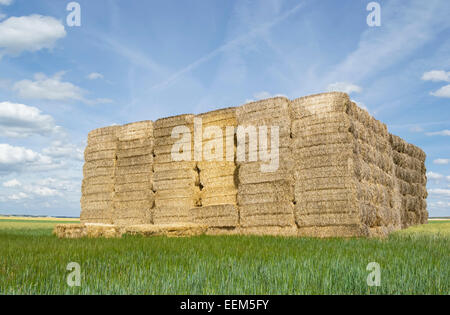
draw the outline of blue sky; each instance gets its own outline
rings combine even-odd
[[[428,207],[431,216],[450,216],[450,18],[450,2],[446,0],[377,1],[381,7],[381,27],[368,27],[367,20],[369,0],[305,0],[230,0],[226,1],[212,0],[170,1],[79,0],[81,11],[81,26],[69,27],[66,22],[68,0],[0,0],[0,214],[62,215],[77,216],[80,210],[79,202],[84,148],[88,131],[99,127],[158,118],[187,112],[198,113],[223,107],[240,105],[248,101],[279,95],[291,98],[332,90],[348,91],[352,98],[378,119],[387,124],[390,131],[423,148],[427,154],[428,186]]]

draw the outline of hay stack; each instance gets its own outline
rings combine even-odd
[[[253,126],[257,128],[258,138],[257,152],[259,161],[249,161],[250,154],[254,152],[254,148],[250,148],[249,138],[246,140],[245,161],[238,155],[238,202],[240,213],[240,225],[244,233],[247,231],[252,234],[264,234],[271,229],[290,229],[295,228],[293,205],[294,198],[293,191],[293,159],[291,149],[291,123],[289,107],[291,102],[285,98],[280,97],[246,104],[236,109],[238,125],[244,127]],[[261,159],[261,144],[259,132],[261,126],[267,126],[267,143],[268,151],[272,150],[271,144],[271,129],[273,125],[279,127],[279,164],[278,169],[267,173],[262,170],[261,165],[269,163]]]
[[[398,197],[397,202],[400,209],[402,227],[405,228],[412,225],[427,223],[428,216],[426,200],[427,196],[426,185],[427,181],[426,176],[425,160],[426,156],[424,152],[419,148],[411,144],[407,143],[403,140],[395,135],[389,134],[389,140],[392,147],[395,177],[395,187]]]
[[[350,162],[353,157],[353,137],[349,132],[350,120],[345,111],[349,100],[347,95],[342,93],[327,93],[300,98],[293,101],[291,116],[293,120],[292,124],[293,152],[296,159],[295,184],[295,215],[300,235],[324,237],[337,236],[353,236],[362,234],[360,221],[359,210],[355,195],[356,182],[352,174],[353,169]]]
[[[182,223],[189,223],[191,220],[189,210],[197,205],[200,199],[199,193],[200,191],[197,167],[192,155],[193,149],[193,115],[182,115],[161,119],[156,121],[154,125],[155,147],[154,172],[155,206],[153,217],[154,224]],[[172,138],[172,130],[178,126],[186,126],[189,130],[191,134],[186,143],[190,146],[190,161],[174,161],[171,154],[171,150],[176,142],[180,142],[180,138]]]
[[[236,204],[236,199],[237,191],[235,153],[236,149],[235,138],[235,129],[237,125],[235,108],[225,108],[196,116],[202,120],[202,148],[203,154],[202,161],[197,162],[197,168],[199,173],[200,185],[200,198],[199,207],[191,208],[191,214],[193,222],[207,224],[211,227],[234,227],[238,225],[238,210]],[[212,128],[216,127],[220,129],[221,133],[212,133]],[[220,150],[216,151],[219,146],[213,145],[216,140],[220,146]]]
[[[117,157],[116,167],[114,203],[114,224],[121,225],[147,224],[152,222],[152,210],[154,202],[153,181],[153,150],[154,146],[153,129],[153,121],[143,121],[122,126],[118,134]]]
[[[112,223],[114,214],[113,205],[117,141],[117,134],[120,129],[119,125],[97,129],[90,132],[88,136],[88,144],[85,150],[85,163],[83,169],[84,178],[82,184],[81,212],[80,219],[82,223],[86,222],[95,223]]]

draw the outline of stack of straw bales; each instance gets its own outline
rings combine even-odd
[[[193,144],[193,115],[181,115],[158,120],[154,123],[155,155],[153,180],[154,178],[155,200],[155,207],[153,215],[153,224],[183,223],[187,223],[191,222],[190,209],[199,205],[200,197],[200,193],[198,173],[196,162],[193,160],[192,153],[194,149]],[[186,139],[187,148],[190,153],[190,161],[174,161],[172,154],[172,149],[175,143],[179,143],[183,135],[178,138],[173,138],[172,133],[173,129],[179,126],[186,126],[191,134]]]
[[[413,225],[427,223],[428,216],[426,199],[427,197],[426,182],[425,153],[419,148],[411,144],[407,143],[403,140],[395,135],[389,134],[390,145],[392,146],[395,175],[395,183],[398,193],[401,222],[403,228]]]
[[[89,133],[87,146],[85,150],[85,162],[83,170],[83,174],[81,206],[82,210],[80,218],[81,222],[100,223],[108,224],[113,222],[114,210],[113,203],[116,161],[117,139],[117,134],[120,129],[118,125],[94,130]]]
[[[237,188],[237,170],[235,160],[235,153],[236,149],[235,138],[235,129],[237,125],[235,108],[226,108],[199,115],[196,117],[202,121],[202,145],[203,159],[197,163],[200,182],[200,193],[201,207],[196,207],[191,209],[191,215],[194,222],[208,225],[213,228],[232,228],[237,226],[239,218],[236,204]]]
[[[206,226],[209,234],[266,234],[312,236],[320,237],[385,236],[393,230],[427,222],[425,153],[420,149],[389,133],[387,127],[351,101],[347,94],[333,92],[303,97],[292,101],[279,97],[198,115],[183,115],[160,119],[154,123],[147,121],[126,125],[98,129],[89,133],[85,154],[84,177],[82,186],[81,215],[82,226],[60,226],[56,234],[67,237],[98,236],[118,236],[125,232],[149,235],[191,235],[203,233]],[[267,172],[263,168],[270,163],[262,153],[264,146],[271,153],[273,127],[279,127],[279,140],[278,169]],[[251,146],[247,135],[245,139],[245,157],[242,156],[243,138],[233,131],[252,131],[256,132],[256,146]],[[182,144],[188,152],[187,160],[175,161],[172,152],[175,144]],[[184,126],[184,134],[173,134],[174,128]],[[200,118],[203,127],[197,129]],[[267,134],[266,139],[261,139],[261,134]],[[86,222],[96,226],[88,228]],[[216,127],[214,134],[210,127]]]
[[[282,97],[270,99],[246,104],[236,109],[236,113],[238,125],[244,128],[255,126],[258,134],[257,155],[257,161],[249,161],[250,157],[256,147],[251,147],[248,137],[246,137],[245,162],[238,155],[238,202],[240,213],[240,225],[243,233],[272,234],[284,231],[288,234],[296,234],[294,215],[293,172],[294,165],[291,147],[291,136],[290,101]],[[263,142],[259,134],[262,126],[266,126],[267,144],[268,151],[272,150],[271,143],[271,133],[274,127],[279,127],[279,165],[275,171],[263,172],[261,166],[270,163],[261,155]]]
[[[114,224],[123,225],[152,223],[152,215],[152,210],[154,202],[153,181],[153,150],[154,146],[153,131],[153,122],[149,121],[143,121],[122,126],[118,132],[117,147],[117,158],[115,174],[114,201]]]

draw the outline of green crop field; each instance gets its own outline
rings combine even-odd
[[[438,221],[395,233],[385,240],[371,239],[327,239],[233,236],[204,236],[189,238],[179,238],[127,236],[121,239],[59,239],[52,235],[53,225],[65,221],[8,219],[0,219],[0,294],[324,294],[450,294],[450,221]],[[70,272],[66,268],[70,262],[77,262],[81,268],[81,287],[70,287],[65,280]],[[381,286],[368,286],[366,280],[370,272],[365,269],[370,262],[377,262],[381,268]]]

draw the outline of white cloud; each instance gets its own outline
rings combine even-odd
[[[409,131],[412,132],[417,133],[422,132],[424,131],[423,127],[419,126],[413,126],[409,128]]]
[[[432,70],[434,71],[425,72],[422,77],[422,80],[428,81],[432,81],[436,82],[443,81],[450,82],[450,72],[448,72],[441,70]]]
[[[436,159],[432,162],[435,164],[441,165],[445,165],[450,163],[450,159],[445,159],[439,158],[441,159]]]
[[[0,5],[4,5],[7,6],[11,4],[12,4],[13,0],[0,0]]]
[[[56,126],[52,117],[48,115],[44,115],[38,108],[16,103],[4,102],[0,102],[0,134],[4,136],[13,137],[25,137],[36,134],[45,135],[61,130],[60,126]]]
[[[426,173],[428,179],[433,180],[439,180],[444,178],[445,177],[441,174],[433,172],[432,173],[431,171]]]
[[[431,132],[426,133],[427,136],[437,136],[435,135],[444,136],[450,136],[450,130],[441,130],[443,131]]]
[[[431,194],[435,195],[448,196],[450,197],[450,189],[445,189],[437,188],[435,189],[430,189],[427,191]]]
[[[57,40],[66,36],[66,32],[63,24],[58,20],[52,17],[37,15],[29,15],[31,16],[11,17],[0,23],[0,50],[0,56],[3,54],[17,55],[25,51],[29,51],[34,52],[45,48],[49,49],[53,48],[55,43]]]
[[[58,190],[43,186],[28,186],[24,189],[28,192],[38,196],[45,197],[56,196],[60,196],[62,195]]]
[[[91,73],[86,77],[90,80],[102,79],[104,76],[102,74],[95,72]]]
[[[51,157],[60,158],[65,158],[72,159],[80,161],[84,161],[84,150],[82,147],[69,143],[65,143],[59,140],[52,143],[51,147],[45,148],[42,152],[47,155]]]
[[[7,144],[0,144],[0,172],[11,172],[29,166],[31,167],[36,166],[51,165],[53,160],[49,157],[33,151],[33,150],[22,147],[18,147]]]
[[[13,90],[16,91],[21,98],[30,99],[36,99],[52,101],[80,101],[90,105],[112,103],[112,99],[100,98],[93,100],[87,99],[84,97],[85,91],[79,87],[69,82],[62,81],[62,78],[66,72],[62,71],[57,73],[52,77],[48,77],[44,74],[38,73],[34,75],[34,80],[24,80],[16,82],[13,86]]]
[[[432,95],[438,97],[446,98],[450,98],[450,84],[445,86],[444,86],[437,90],[437,91],[429,93]]]
[[[14,194],[8,197],[8,199],[12,200],[17,201],[30,198],[31,197],[27,194],[23,192],[18,192],[20,193]]]
[[[17,91],[20,97],[28,99],[37,99],[57,101],[78,100],[78,101],[83,100],[83,90],[69,82],[65,82],[61,81],[64,72],[60,72],[51,77],[47,77],[46,75],[39,73],[34,76],[35,81],[29,80],[24,80],[14,83],[13,90]]]
[[[4,19],[4,17],[5,19],[7,15],[1,12],[0,13],[0,20]]]
[[[3,183],[3,186],[8,188],[12,188],[21,186],[21,182],[16,179],[13,179],[9,181]]]
[[[343,92],[348,94],[355,93],[360,93],[362,90],[362,88],[354,84],[353,84],[346,82],[338,82],[330,84],[329,84],[327,88],[327,91],[332,91]]]

